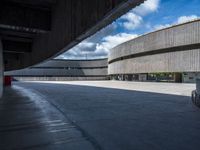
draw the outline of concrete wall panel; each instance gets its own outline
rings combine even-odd
[[[93,76],[91,75],[96,76],[103,76],[107,75],[107,68],[102,68],[104,69],[73,69],[69,70],[61,69],[23,69],[23,70],[7,72],[6,74],[8,75],[19,76]]]
[[[3,53],[3,50],[1,41],[1,37],[0,39],[0,98],[1,98],[3,90],[3,55],[2,57]]]
[[[200,70],[200,49],[195,49],[197,50],[193,50],[185,51],[168,53],[152,55],[141,57],[129,59],[124,60],[115,62],[109,65],[108,68],[108,74],[124,74],[143,73],[147,73],[166,72],[199,72]]]
[[[16,79],[18,81],[70,81],[85,80],[105,80],[108,78],[104,77],[14,77],[14,79]]]
[[[64,60],[53,60],[47,61],[36,66],[39,67],[98,67],[96,66],[101,67],[107,66],[107,59],[98,59],[96,60],[66,60],[68,61]]]
[[[195,44],[200,43],[200,20],[193,22],[175,26],[173,27],[161,30],[144,35],[137,38],[124,43],[110,50],[109,57],[109,61],[123,56],[127,56],[133,54],[151,51],[153,50],[157,50],[174,47]]]
[[[124,43],[110,50],[109,57],[108,74],[125,74],[144,73],[167,72],[200,72],[200,20],[196,20],[188,23],[178,25],[168,28],[164,29],[144,35],[130,41]]]
[[[102,79],[102,78],[106,79],[108,73],[107,70],[107,59],[99,59],[97,60],[51,60],[46,62],[42,64],[37,65],[32,68],[23,69],[21,70],[11,71],[5,72],[5,75],[10,75],[14,77],[18,77],[21,81],[22,78],[19,78],[21,77],[25,77],[26,80],[30,79],[31,80],[36,80],[36,79],[40,80],[44,79],[45,80],[50,79],[55,80],[59,80],[58,78],[60,78],[60,80],[65,80],[91,79]]]

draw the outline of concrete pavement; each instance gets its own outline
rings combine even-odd
[[[66,84],[73,85],[79,85],[97,87],[101,87],[105,88],[118,89],[136,91],[148,92],[157,93],[167,94],[176,95],[191,96],[191,92],[195,89],[196,89],[196,85],[193,83],[177,83],[151,82],[142,82],[124,81],[117,81],[113,80],[109,81],[108,80],[106,81],[34,81],[32,82],[45,83]]]
[[[95,149],[95,145],[91,142],[89,137],[85,134],[76,126],[69,120],[57,109],[45,100],[42,96],[37,94],[30,90],[15,85],[11,88],[5,88],[4,96],[0,101],[0,150],[67,150],[75,150],[86,149],[91,150]]]
[[[195,150],[199,150],[200,132],[200,110],[192,104],[189,96],[169,94],[164,94],[152,92],[146,92],[131,90],[126,90],[102,87],[97,87],[86,85],[74,85],[69,83],[67,84],[49,83],[15,82],[13,91],[17,87],[17,91],[27,93],[26,97],[33,94],[35,98],[33,99],[43,102],[42,109],[44,111],[32,111],[39,115],[46,110],[58,112],[46,113],[45,117],[57,116],[51,120],[58,119],[65,123],[73,124],[75,135],[82,139],[83,143],[79,142],[75,142],[74,145],[70,142],[57,147],[53,144],[54,149],[59,149],[70,146],[64,149],[74,150],[75,149],[86,150],[90,149],[109,150],[175,150],[186,150],[190,149]],[[16,118],[16,116],[3,113],[5,114],[1,115],[1,125],[9,122],[10,118]],[[7,141],[7,146],[18,141],[6,139],[5,138],[6,134],[0,134],[1,139],[5,139],[5,140],[1,145],[5,144]],[[39,103],[35,103],[28,106],[23,106],[23,111],[27,107],[30,109],[42,105]],[[6,101],[4,99],[4,108],[9,108],[10,104],[5,105]],[[38,141],[46,140],[46,136],[38,136],[42,139]],[[10,131],[9,136],[18,137],[18,134],[14,135]],[[64,132],[60,132],[64,137],[69,135]],[[48,144],[47,147],[37,148],[38,149],[48,149]],[[111,82],[106,83],[111,87]],[[28,133],[24,131],[21,135]],[[49,138],[49,133],[47,134]]]

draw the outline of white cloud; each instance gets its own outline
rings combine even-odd
[[[192,15],[190,16],[182,16],[178,18],[177,22],[178,24],[187,22],[195,20],[199,18],[197,15]]]
[[[90,41],[94,43],[101,41],[101,39],[108,35],[110,35],[114,33],[117,27],[116,23],[115,22],[102,29],[95,34],[88,38],[87,41]]]
[[[129,30],[133,30],[137,28],[141,24],[143,20],[141,16],[139,16],[132,12],[130,12],[121,17],[122,20],[125,20],[122,24],[124,28],[128,29]]]
[[[94,43],[86,40],[82,42],[71,49],[65,53],[57,57],[59,59],[67,59],[65,58],[71,59],[75,59],[77,56],[77,58],[81,57],[79,58],[84,58],[87,53],[94,52],[96,45],[95,43]]]
[[[159,7],[160,0],[148,0],[146,1],[142,4],[134,9],[133,11],[139,15],[143,16],[147,14],[152,12],[157,11],[157,10]]]
[[[82,42],[75,47],[71,49],[76,51],[75,52],[79,50],[82,50],[80,51],[85,52],[92,51],[95,46],[95,44],[91,42],[85,41]]]
[[[94,35],[87,39],[60,56],[57,58],[72,59],[83,59],[87,56],[89,58],[96,58],[107,57],[108,51],[112,48],[124,42],[132,39],[138,36],[137,34],[120,33],[113,35],[116,31],[117,25],[121,26],[128,30],[134,30],[139,27],[140,27],[143,21],[143,16],[147,15],[147,14],[152,12],[157,11],[159,4],[160,0],[146,0],[143,4],[134,9],[133,9],[126,14],[122,16],[119,20],[118,24],[114,23],[101,30]]]
[[[80,47],[84,49],[86,49],[86,52],[88,48],[92,48],[94,45],[94,43],[85,41],[81,43],[80,42],[79,47]]]
[[[200,18],[199,16],[195,15],[192,15],[188,16],[180,16],[179,19],[178,17],[176,21],[170,24],[165,24],[155,25],[153,28],[154,31],[157,30],[166,28],[174,25],[188,22],[195,20]]]
[[[120,33],[112,36],[108,36],[104,38],[104,43],[103,41],[101,45],[105,46],[103,47],[109,50],[110,49],[120,44],[130,40],[137,37],[139,35],[135,34]]]
[[[112,36],[108,36],[104,38],[104,42],[103,42],[99,44],[97,44],[96,49],[95,53],[96,51],[97,53],[101,51],[105,53],[107,55],[109,51],[109,50],[118,45],[125,42],[137,37],[139,35],[134,34],[120,33]]]
[[[137,37],[139,35],[134,34],[120,33],[119,34],[107,36],[103,38],[103,42],[97,43],[88,42],[87,40],[79,44],[67,52],[62,55],[56,58],[63,59],[80,59],[91,58],[95,59],[96,58],[102,58],[107,57],[109,50],[114,47],[122,43],[130,40]]]
[[[149,13],[156,11],[157,11],[159,4],[160,0],[148,0],[144,2],[144,3],[128,12],[128,13],[122,16],[119,20],[123,21],[122,22],[121,24],[125,29],[129,30],[133,30],[137,28],[142,24],[143,20],[143,18],[141,18]]]
[[[158,30],[166,28],[171,26],[171,24],[165,24],[163,25],[155,25],[153,30]]]

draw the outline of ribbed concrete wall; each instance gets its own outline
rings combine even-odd
[[[142,73],[146,73],[165,72],[195,72],[200,71],[200,49],[196,49],[198,50],[194,50],[179,52],[174,52],[162,54],[145,56],[143,57],[134,58],[115,62],[109,65],[109,74],[123,74]]]
[[[103,76],[107,75],[107,68],[99,69],[73,69],[69,70],[63,69],[38,69],[32,68],[34,69],[25,69],[17,71],[8,72],[4,73],[7,75],[18,76]]]
[[[107,60],[108,59],[98,59],[96,60],[51,60],[38,65],[36,66],[39,67],[103,67],[108,65]]]
[[[3,51],[1,39],[0,37],[0,98],[1,98],[3,90],[3,59],[2,54],[3,56]]]
[[[5,75],[10,75],[14,77],[18,77],[18,79],[22,79],[23,76],[24,80],[85,80],[90,79],[88,80],[97,79],[106,79],[108,73],[107,72],[107,59],[101,59],[97,60],[51,60],[46,62],[42,64],[37,65],[30,68],[14,71],[5,72]]]
[[[105,80],[108,78],[102,77],[14,77],[15,80],[20,81],[70,81],[85,80]]]
[[[193,72],[200,71],[200,20],[188,23],[175,26],[165,29],[150,33],[139,37],[130,41],[124,43],[110,50],[109,58],[109,62],[108,73],[111,74],[123,74],[142,73],[165,72]]]

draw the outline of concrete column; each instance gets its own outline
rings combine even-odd
[[[0,37],[0,98],[1,98],[3,91],[3,49],[1,39]]]

